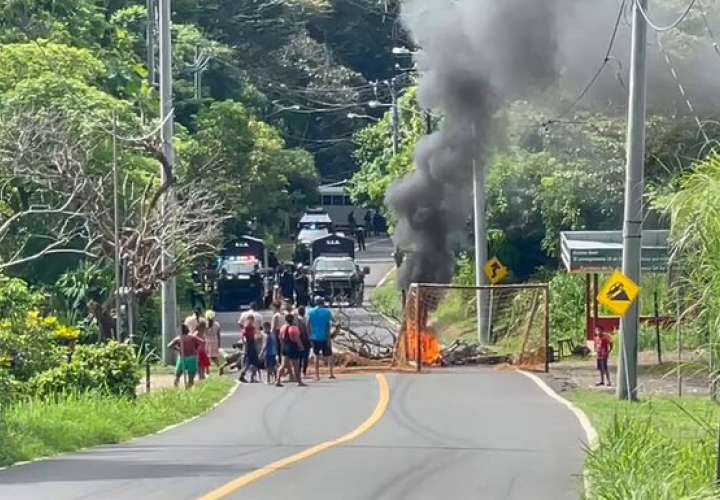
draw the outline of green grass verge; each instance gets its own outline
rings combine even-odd
[[[58,397],[54,400],[33,400],[16,403],[4,410],[0,424],[0,467],[17,462],[74,451],[86,447],[123,442],[132,438],[152,433],[207,411],[227,394],[234,384],[232,379],[213,377],[189,391],[179,390],[165,390],[139,396],[135,401],[90,393]]]
[[[656,398],[640,403],[628,403],[615,400],[612,395],[580,390],[569,397],[587,413],[600,434],[599,448],[588,453],[586,468],[592,487],[589,498],[608,500],[634,499],[663,500],[718,499],[720,490],[713,488],[716,467],[718,430],[720,422],[720,407],[711,401],[695,398]]]
[[[371,298],[371,302],[376,310],[383,314],[399,321],[402,317],[403,311],[401,301],[401,294],[397,287],[395,273],[393,273],[389,279],[384,283],[382,287],[376,288],[373,292]]]

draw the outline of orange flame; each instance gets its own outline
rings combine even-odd
[[[442,359],[442,348],[440,344],[433,333],[428,331],[424,331],[420,333],[420,344],[422,360],[423,365],[439,365]],[[417,355],[418,343],[417,334],[414,329],[408,329],[407,334],[407,349],[408,347],[407,359],[413,361],[417,361]]]

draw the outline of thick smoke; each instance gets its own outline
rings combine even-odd
[[[519,97],[527,97],[556,81],[557,25],[556,2],[547,0],[459,0],[451,3],[446,0],[416,0],[405,3],[403,19],[422,51],[417,61],[420,68],[419,97],[422,107],[439,111],[444,117],[439,131],[423,139],[418,146],[415,155],[416,172],[390,188],[386,201],[398,219],[395,237],[396,245],[410,251],[401,271],[399,285],[405,287],[414,282],[450,282],[453,272],[452,242],[463,232],[471,206],[472,167],[474,157],[482,163],[495,134],[493,118],[505,101]]]
[[[505,103],[517,99],[545,101],[543,94],[575,96],[587,83],[603,60],[622,0],[406,0],[403,10],[403,22],[421,51],[416,58],[420,72],[419,95],[421,106],[443,115],[440,131],[420,141],[415,154],[416,172],[389,189],[386,201],[398,220],[394,243],[409,252],[398,282],[404,288],[413,282],[447,282],[452,279],[454,260],[452,253],[453,243],[465,239],[465,224],[472,211],[471,196],[473,158],[485,164],[488,150],[502,138],[501,122],[497,115]],[[696,7],[680,33],[676,31],[663,36],[684,87],[700,116],[714,116],[720,108],[720,71],[716,71],[720,58],[713,50],[711,41],[705,32],[700,7]],[[630,41],[629,7],[633,0],[626,0],[610,60],[605,70],[584,98],[581,107],[620,117],[626,112]],[[674,115],[688,114],[687,105],[658,47],[655,32],[648,30],[648,103],[650,111]],[[652,3],[650,14],[660,25],[669,22],[679,14],[670,3]],[[720,37],[719,0],[703,1],[709,24]]]

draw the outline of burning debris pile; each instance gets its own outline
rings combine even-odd
[[[488,364],[493,365],[511,362],[506,355],[501,355],[478,344],[471,344],[461,340],[456,340],[448,347],[442,350],[442,355],[441,366],[456,366],[469,365]]]

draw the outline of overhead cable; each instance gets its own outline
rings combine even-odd
[[[697,0],[691,0],[684,12],[672,23],[666,26],[659,26],[652,21],[646,11],[640,3],[639,0],[634,0],[636,7],[650,27],[657,32],[666,32],[674,29],[684,21],[690,13]]]

